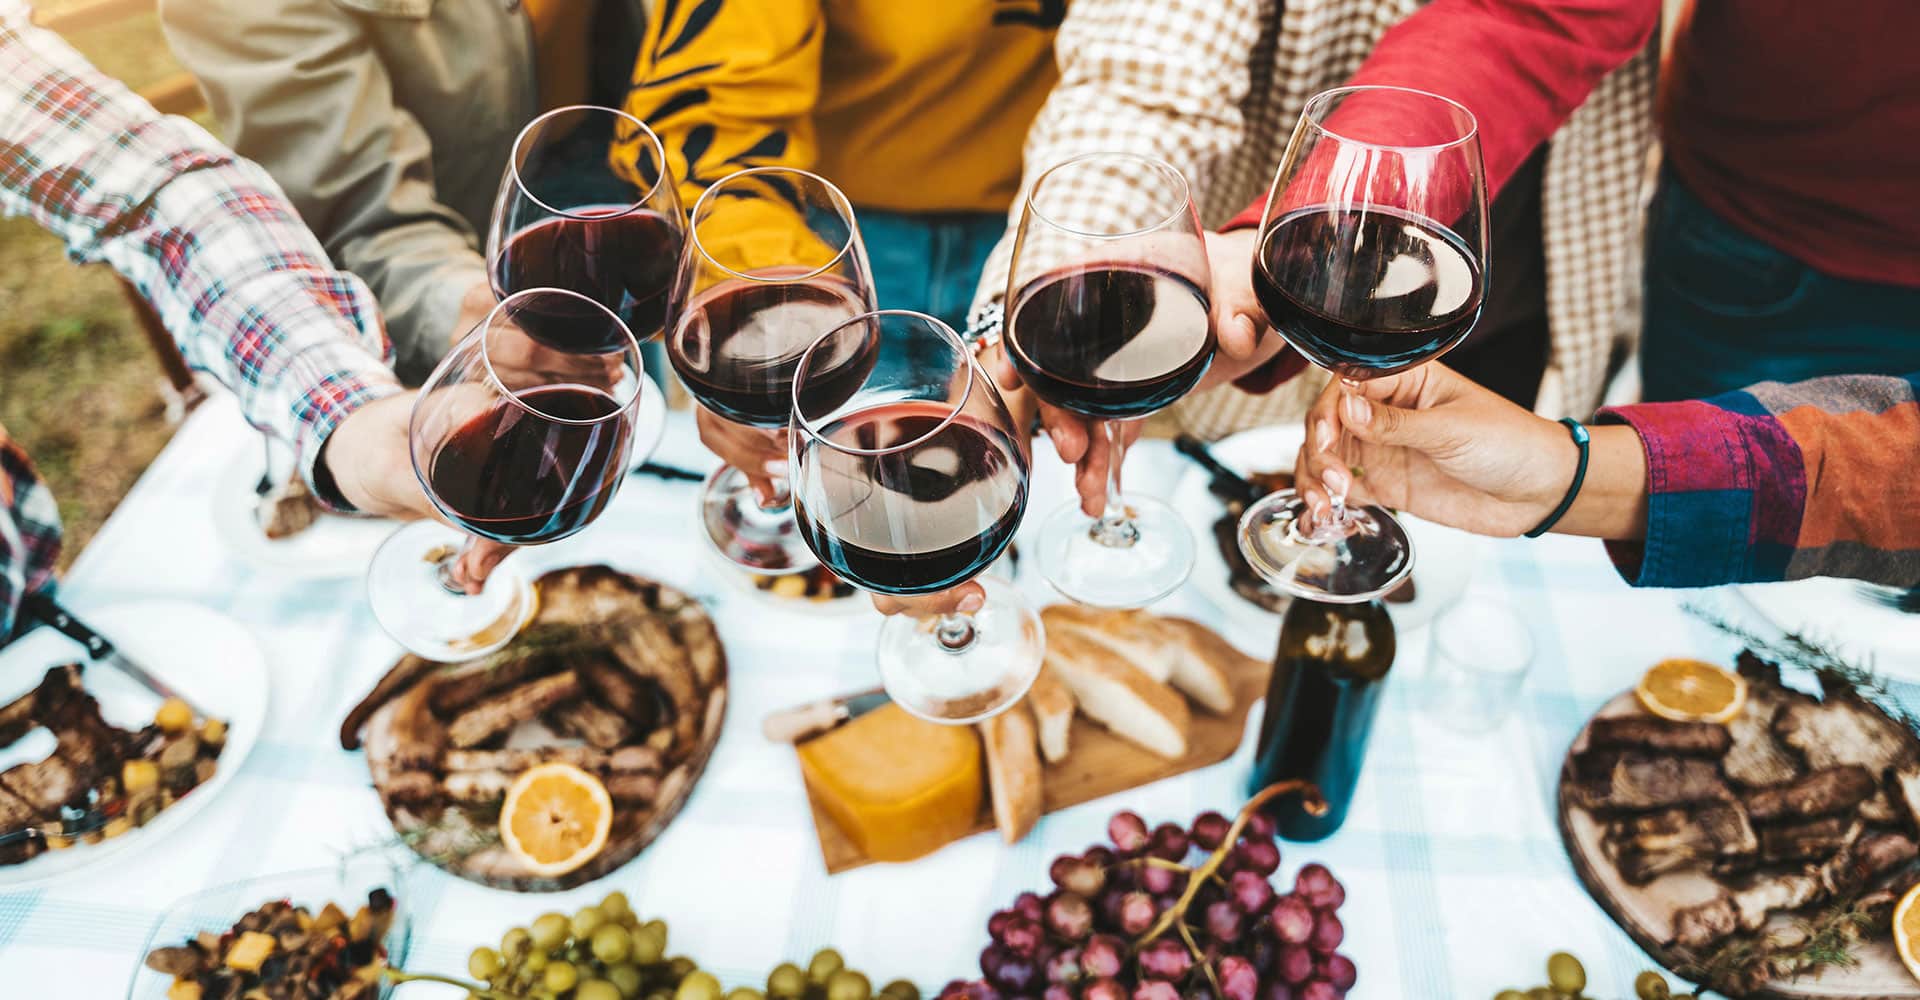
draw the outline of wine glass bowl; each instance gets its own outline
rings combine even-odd
[[[440,362],[415,399],[409,431],[412,464],[423,491],[448,523],[420,521],[396,531],[376,554],[368,573],[369,598],[376,616],[395,639],[424,658],[454,661],[486,655],[509,642],[538,607],[530,583],[511,559],[498,564],[478,593],[469,594],[455,567],[475,537],[510,546],[544,544],[575,535],[602,514],[624,483],[633,444],[635,411],[646,380],[638,343],[613,311],[576,292],[537,288],[509,295]],[[573,342],[600,344],[623,337],[624,347],[616,351],[563,350],[528,331],[525,321],[562,313],[598,317],[592,336]]]
[[[837,187],[814,174],[782,166],[737,171],[712,185],[694,206],[686,249],[670,296],[674,321],[666,339],[667,355],[687,392],[710,413],[735,424],[784,434],[791,416],[795,371],[802,355],[826,332],[875,307],[870,269],[851,203]],[[784,481],[776,480],[777,495],[763,504],[743,472],[725,466],[709,478],[701,497],[702,525],[721,555],[755,574],[802,572],[817,561],[798,535]]]
[[[573,291],[614,312],[635,338],[644,341],[659,335],[666,324],[669,293],[684,242],[685,221],[660,141],[639,119],[608,107],[570,106],[547,112],[528,123],[516,139],[490,221],[487,248],[491,286],[497,298],[541,287]],[[555,302],[553,315],[525,311],[521,321],[529,335],[554,347],[614,351],[622,348],[592,313]],[[614,156],[609,150],[634,149],[631,158]]]
[[[1275,331],[1300,354],[1351,384],[1404,371],[1444,354],[1469,336],[1482,311],[1487,277],[1487,193],[1476,121],[1468,109],[1444,97],[1405,88],[1366,86],[1333,89],[1310,98],[1270,190],[1251,271],[1254,291]],[[1240,548],[1251,566],[1275,588],[1309,600],[1362,603],[1398,587],[1414,566],[1411,542],[1391,513],[1377,507],[1348,507],[1342,486],[1328,483],[1332,510],[1312,512],[1294,489],[1276,493],[1250,506],[1240,521]],[[1344,429],[1335,448],[1345,454]]]
[[[1147,417],[1189,394],[1206,374],[1215,353],[1209,298],[1210,277],[1200,224],[1184,176],[1163,161],[1126,153],[1093,153],[1067,160],[1042,174],[1029,194],[1017,232],[1007,298],[1005,353],[1020,379],[1040,400],[1100,422],[1109,447],[1107,508],[1099,518],[1088,518],[1075,502],[1052,513],[1041,528],[1037,557],[1043,573],[1062,594],[1081,603],[1106,607],[1143,607],[1184,583],[1194,564],[1195,540],[1178,514],[1161,501],[1121,491],[1126,421]]]
[[[978,578],[1010,544],[1027,507],[1031,459],[1003,399],[964,343],[939,320],[910,311],[881,311],[858,317],[818,338],[795,369],[792,409],[792,467],[795,510],[801,536],[823,564],[847,581],[872,593],[906,598],[946,591]],[[916,715],[943,723],[967,723],[1001,712],[1023,696],[1039,670],[1044,640],[1039,619],[1005,581],[981,578],[988,600],[978,612],[920,620],[892,617],[882,629],[878,657],[883,680],[895,702]]]

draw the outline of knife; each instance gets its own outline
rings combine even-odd
[[[1179,435],[1174,442],[1175,449],[1198,464],[1214,478],[1209,489],[1225,499],[1238,499],[1250,505],[1269,493],[1224,464],[1217,459],[1203,442],[1189,435]]]
[[[121,672],[162,699],[177,699],[187,704],[197,717],[211,717],[174,688],[117,650],[108,639],[72,615],[47,592],[41,590],[22,599],[21,610],[85,646],[91,659],[96,662],[103,662]]]
[[[768,716],[763,722],[763,735],[771,742],[796,744],[822,734],[890,703],[891,699],[881,688],[842,696],[776,712]]]

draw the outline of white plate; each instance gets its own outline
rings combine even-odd
[[[0,866],[0,892],[41,884],[128,854],[152,855],[160,841],[213,799],[239,770],[260,735],[269,707],[268,673],[264,654],[250,633],[238,623],[206,608],[181,602],[155,601],[100,608],[76,607],[76,615],[112,640],[124,653],[178,689],[187,699],[228,723],[228,735],[215,776],[160,813],[145,826],[101,843],[45,853],[23,864]],[[86,660],[83,647],[44,625],[0,651],[0,700],[9,701],[36,687],[49,667]],[[84,672],[84,686],[98,701],[106,721],[121,728],[136,731],[151,721],[160,699],[108,665],[88,663]],[[42,730],[7,748],[0,748],[0,770],[45,754],[24,752],[49,744]]]
[[[1272,649],[1277,640],[1280,617],[1245,600],[1231,589],[1228,567],[1216,543],[1213,525],[1224,512],[1224,504],[1207,490],[1211,476],[1191,463],[1170,498],[1195,535],[1199,548],[1190,585],[1224,612],[1230,639],[1244,649]],[[1414,545],[1416,598],[1413,602],[1387,604],[1398,631],[1404,634],[1422,626],[1461,597],[1471,579],[1481,540],[1476,536],[1406,515],[1397,515]],[[1211,452],[1225,465],[1241,473],[1291,471],[1305,432],[1299,423],[1253,428],[1210,445]]]
[[[1791,582],[1747,585],[1736,588],[1741,596],[1776,627],[1834,645],[1847,656],[1870,661],[1874,670],[1888,677],[1920,683],[1920,615],[1900,612],[1868,600],[1854,580],[1819,578]]]

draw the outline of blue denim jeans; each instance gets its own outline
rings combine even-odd
[[[859,208],[859,224],[873,270],[878,302],[883,309],[908,309],[934,316],[963,332],[985,260],[1006,230],[1006,215],[997,213],[950,213],[910,214]]]
[[[1920,289],[1845,279],[1824,274],[1782,251],[1745,233],[1705,207],[1669,172],[1663,175],[1650,217],[1641,360],[1645,399],[1657,401],[1708,397],[1763,381],[1797,381],[1826,375],[1854,373],[1903,374],[1920,370]]]

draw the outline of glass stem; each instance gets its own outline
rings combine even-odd
[[[1330,527],[1344,523],[1348,517],[1346,504],[1348,491],[1354,471],[1348,459],[1350,437],[1344,420],[1345,397],[1358,386],[1352,379],[1341,378],[1342,391],[1341,410],[1343,417],[1340,421],[1333,452],[1347,475],[1339,489],[1328,483],[1321,484],[1327,489],[1330,505],[1326,526]]]
[[[773,477],[771,481],[774,491],[772,495],[759,503],[760,510],[766,514],[783,515],[792,507],[792,497],[790,483],[785,477]]]
[[[1101,544],[1118,548],[1130,547],[1138,541],[1139,535],[1137,528],[1131,521],[1122,494],[1122,469],[1126,448],[1125,438],[1123,432],[1124,422],[1109,420],[1102,423],[1109,454],[1106,497],[1103,513],[1092,528],[1092,538]]]
[[[470,596],[464,584],[459,578],[456,571],[460,562],[476,543],[476,539],[471,535],[467,535],[459,547],[447,550],[437,559],[436,574],[439,583],[447,593],[460,597]]]
[[[961,653],[972,645],[977,637],[977,630],[971,615],[963,613],[951,613],[940,616],[932,633],[942,648],[951,653]]]

